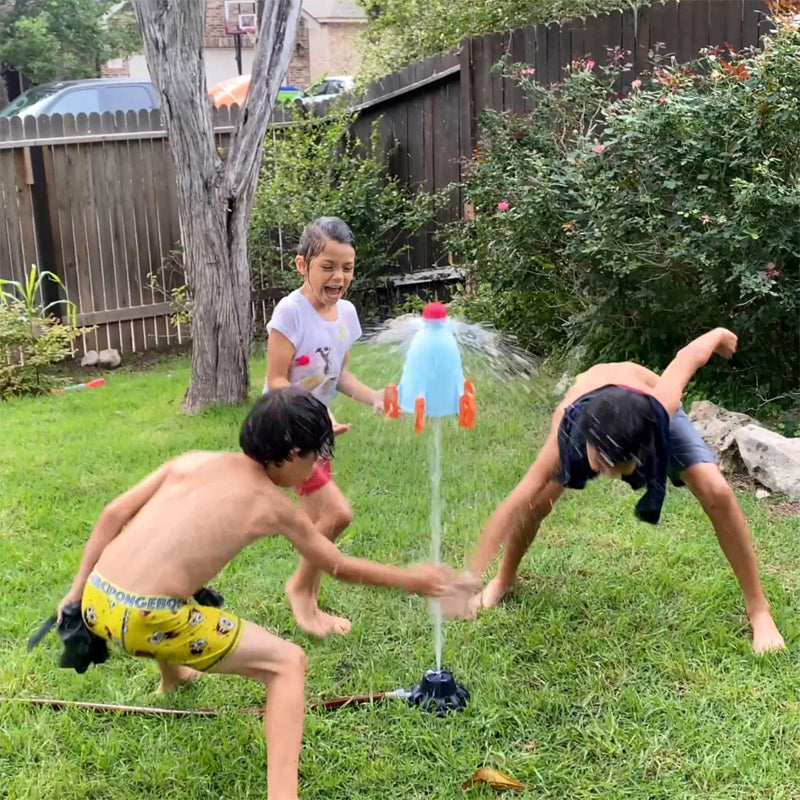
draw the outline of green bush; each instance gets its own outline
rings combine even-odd
[[[478,291],[462,301],[490,321],[513,331],[527,345],[545,353],[580,341],[591,360],[635,359],[660,369],[688,339],[721,324],[740,334],[740,349],[732,368],[716,363],[699,374],[700,382],[716,384],[718,394],[753,408],[775,397],[790,402],[800,383],[800,37],[796,27],[783,23],[760,52],[734,55],[714,50],[690,68],[661,64],[621,99],[612,88],[625,53],[598,74],[577,63],[554,92],[537,86],[521,66],[514,67],[538,106],[526,117],[486,115],[480,147],[467,170],[466,193],[478,208],[475,220],[454,226],[449,241],[473,271]]]
[[[407,238],[433,219],[437,199],[422,191],[410,193],[397,179],[387,177],[387,154],[381,149],[376,124],[367,143],[351,134],[352,115],[333,112],[324,122],[309,120],[288,128],[266,143],[263,164],[252,215],[249,238],[249,250],[254,279],[260,286],[296,286],[299,281],[294,265],[297,244],[305,224],[320,216],[340,216],[352,228],[356,241],[356,288],[383,273],[394,270]]]
[[[24,281],[0,280],[0,398],[6,399],[20,395],[43,393],[56,383],[50,372],[51,365],[71,355],[73,340],[88,329],[78,329],[76,322],[76,307],[68,300],[57,300],[45,306],[41,301],[44,280],[64,287],[58,277],[49,271],[41,271],[33,264]],[[65,306],[71,325],[66,326],[49,312],[56,306]]]
[[[70,355],[72,341],[81,334],[79,329],[65,326],[54,317],[39,316],[33,319],[28,317],[23,302],[14,300],[0,306],[0,396],[4,399],[22,395],[44,393],[56,384],[50,369],[53,364],[63,360]]]

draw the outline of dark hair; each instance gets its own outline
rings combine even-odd
[[[326,240],[330,239],[339,243],[355,247],[355,240],[352,230],[343,220],[337,217],[320,217],[307,225],[303,231],[298,247],[298,254],[304,258],[307,264],[324,250]]]
[[[612,386],[600,390],[586,405],[584,420],[584,432],[587,443],[595,446],[604,459],[612,466],[632,460],[641,462],[653,443],[656,422],[651,404],[646,395],[628,389]]]
[[[258,400],[243,423],[240,434],[240,446],[246,455],[263,465],[270,463],[277,464],[290,458],[296,448],[301,456],[311,452],[322,458],[331,456],[334,440],[331,421],[327,407],[315,397],[299,387],[291,386],[270,391]]]

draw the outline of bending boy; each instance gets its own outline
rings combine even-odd
[[[489,519],[470,566],[476,575],[482,575],[502,542],[506,547],[498,574],[471,603],[471,613],[496,605],[513,586],[520,562],[564,488],[584,489],[586,481],[601,475],[626,481],[634,488],[647,487],[636,507],[637,517],[652,524],[658,523],[668,475],[677,486],[686,483],[711,521],[721,547],[740,584],[753,633],[753,649],[758,652],[781,649],[785,644],[770,614],[770,608],[763,592],[748,527],[732,490],[719,469],[714,456],[680,406],[683,391],[694,374],[715,354],[729,359],[737,349],[737,336],[724,328],[716,328],[693,341],[678,353],[661,376],[633,362],[599,364],[580,375],[554,413],[549,437],[527,474]]]
[[[261,537],[282,532],[303,557],[320,569],[344,581],[396,587],[432,597],[444,595],[450,586],[449,570],[440,564],[401,569],[344,556],[279,489],[307,481],[318,459],[328,456],[333,446],[333,430],[326,405],[299,388],[273,390],[257,402],[241,428],[240,443],[244,454],[205,452],[188,453],[169,462],[104,508],[87,545],[71,589],[58,608],[80,600],[84,622],[94,633],[132,655],[156,659],[161,673],[161,690],[168,690],[205,672],[243,674],[265,684],[269,692],[265,720],[268,796],[276,800],[297,799],[298,765],[303,726],[305,656],[302,649],[223,609],[200,605],[190,598],[246,546]]]

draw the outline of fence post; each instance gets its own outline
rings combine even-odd
[[[48,199],[47,184],[44,163],[43,148],[38,145],[24,148],[29,152],[32,178],[31,197],[33,212],[33,224],[39,258],[38,267],[40,271],[49,270],[63,280],[65,276],[58,274],[55,262],[55,251]],[[60,299],[58,286],[52,279],[42,282],[43,301],[45,305],[56,302]],[[56,310],[55,315],[62,318],[62,313]]]
[[[471,38],[464,38],[461,43],[459,51],[460,71],[459,77],[460,81],[460,117],[459,154],[461,161],[471,158],[474,149],[477,143],[477,129],[475,115],[473,91],[473,67],[472,50],[473,44]]]

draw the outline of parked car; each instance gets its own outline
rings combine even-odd
[[[335,77],[326,77],[312,84],[306,89],[298,94],[295,99],[303,104],[313,104],[332,99],[339,96],[344,93],[352,90],[355,85],[354,78],[347,76],[337,76]]]
[[[57,114],[84,114],[124,111],[152,110],[158,108],[157,92],[150,81],[108,78],[90,80],[57,82],[39,85],[26,91],[0,111],[0,117],[21,117]]]

